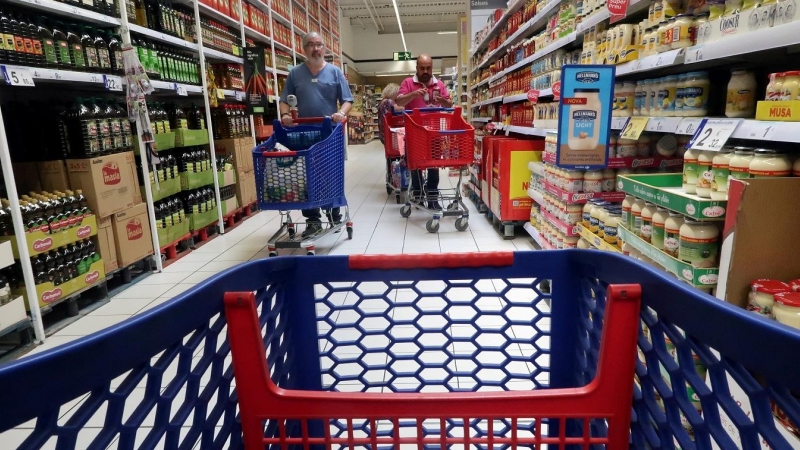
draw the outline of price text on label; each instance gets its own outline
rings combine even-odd
[[[117,76],[103,75],[104,84],[106,89],[110,91],[122,91],[122,82],[121,77]]]
[[[689,144],[689,147],[696,150],[720,151],[742,121],[739,119],[704,119]]]
[[[28,70],[24,68],[14,67],[0,66],[0,68],[7,84],[14,86],[34,87],[35,85],[32,75]]]
[[[646,127],[650,117],[630,117],[626,122],[623,127],[621,132],[620,137],[626,139],[638,140],[639,137]]]

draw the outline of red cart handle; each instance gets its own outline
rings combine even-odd
[[[263,151],[262,153],[262,157],[285,157],[296,156],[298,152],[296,151]]]

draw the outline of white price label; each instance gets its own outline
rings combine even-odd
[[[244,101],[245,97],[245,93],[240,91],[235,91],[235,100],[238,101]]]
[[[681,120],[676,130],[676,134],[683,135],[692,135],[696,132],[703,120],[704,119],[690,119],[689,118]]]
[[[612,120],[611,125],[611,129],[618,130],[623,130],[629,118],[625,117],[613,117]]]
[[[0,66],[0,68],[7,84],[14,86],[34,87],[35,85],[31,72],[25,68],[15,67]]]
[[[697,150],[720,151],[742,121],[741,119],[704,119],[690,141],[689,148]]]
[[[110,91],[122,91],[122,78],[119,76],[107,75],[103,75],[103,81],[106,89]]]
[[[774,136],[780,126],[780,122],[773,122],[763,121],[749,120],[741,125],[740,135],[745,138],[763,140],[771,140]]]
[[[177,83],[175,83],[175,90],[178,96],[188,96],[188,93],[185,86]]]
[[[696,46],[686,51],[684,63],[688,64],[703,61],[704,57],[703,52],[703,46]]]

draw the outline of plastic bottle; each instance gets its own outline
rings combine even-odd
[[[75,66],[71,56],[70,45],[68,41],[67,35],[64,31],[63,24],[59,22],[56,22],[51,25],[51,29],[55,47],[58,67],[64,69],[71,69]]]
[[[117,35],[109,32],[107,35],[108,45],[111,67],[111,72],[120,74],[125,72],[122,48],[122,39]]]
[[[111,56],[108,44],[98,30],[94,29],[90,29],[93,37],[93,43],[97,53],[99,70],[103,73],[111,73],[112,69]]]
[[[66,30],[67,41],[70,47],[70,56],[74,69],[80,71],[85,71],[87,68],[87,63],[81,40],[81,39],[70,25]]]
[[[90,71],[99,72],[100,70],[99,60],[97,50],[95,46],[94,40],[90,35],[90,27],[83,27],[80,31],[81,35],[80,39],[86,60],[87,67]]]

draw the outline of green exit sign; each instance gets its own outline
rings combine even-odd
[[[408,61],[412,59],[411,54],[411,52],[394,52],[394,61]]]

